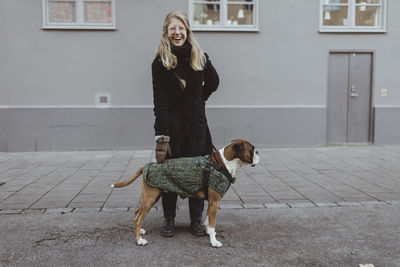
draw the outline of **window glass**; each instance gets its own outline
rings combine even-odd
[[[345,31],[356,32],[386,32],[386,16],[387,0],[320,0],[321,12],[320,16],[321,20],[320,27],[321,31],[341,32]]]
[[[254,23],[253,20],[253,5],[235,4],[228,4],[228,18],[226,23],[228,26],[233,25],[251,25]]]
[[[379,26],[380,16],[380,7],[375,6],[371,7],[367,6],[368,7],[359,6],[358,8],[357,6],[356,17],[356,26],[371,26],[375,27]]]
[[[192,30],[219,31],[258,31],[258,8],[259,0],[189,0],[189,18],[193,26]]]
[[[42,0],[43,10],[43,29],[110,29],[115,30],[115,15],[114,10],[115,0]]]
[[[348,3],[348,0],[323,0],[323,4],[344,4]]]
[[[356,0],[356,3],[360,3],[373,4],[380,4],[381,2],[381,0]]]
[[[196,25],[219,25],[221,20],[220,17],[220,4],[194,4],[193,24]]]
[[[348,7],[346,6],[331,6],[327,5],[329,6],[324,6],[323,19],[323,25],[328,26],[348,26]]]
[[[87,23],[111,23],[112,19],[111,12],[111,2],[97,1],[99,2],[93,1],[85,1],[84,4],[84,21]]]
[[[76,2],[74,1],[49,1],[49,21],[52,23],[75,23],[76,21]]]

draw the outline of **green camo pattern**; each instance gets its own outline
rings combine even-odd
[[[150,186],[156,187],[170,192],[174,192],[183,198],[187,197],[196,198],[200,198],[195,194],[202,188],[203,170],[209,160],[210,156],[204,156],[200,157],[189,157],[173,159],[168,159],[160,164],[152,162],[145,165],[143,172],[144,181]],[[221,173],[217,171],[212,167],[210,169],[209,186],[223,197],[229,187],[229,180]]]

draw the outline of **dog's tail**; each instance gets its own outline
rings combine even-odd
[[[143,167],[141,168],[130,178],[129,179],[122,182],[116,184],[112,184],[111,187],[114,188],[124,187],[130,184],[138,178],[143,172]]]

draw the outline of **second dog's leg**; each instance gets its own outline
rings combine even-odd
[[[141,227],[141,225],[144,219],[147,215],[150,210],[157,201],[161,193],[161,191],[157,188],[151,187],[147,185],[143,180],[142,183],[142,199],[140,207],[135,211],[135,217],[134,221],[135,225],[135,232],[137,244],[142,246],[147,244],[147,240],[143,239],[140,235],[145,233],[145,232]]]

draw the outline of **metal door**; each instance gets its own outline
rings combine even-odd
[[[371,141],[370,133],[371,125],[371,95],[372,57],[372,53],[331,53],[329,58],[328,91],[327,144],[344,143],[366,143]]]

